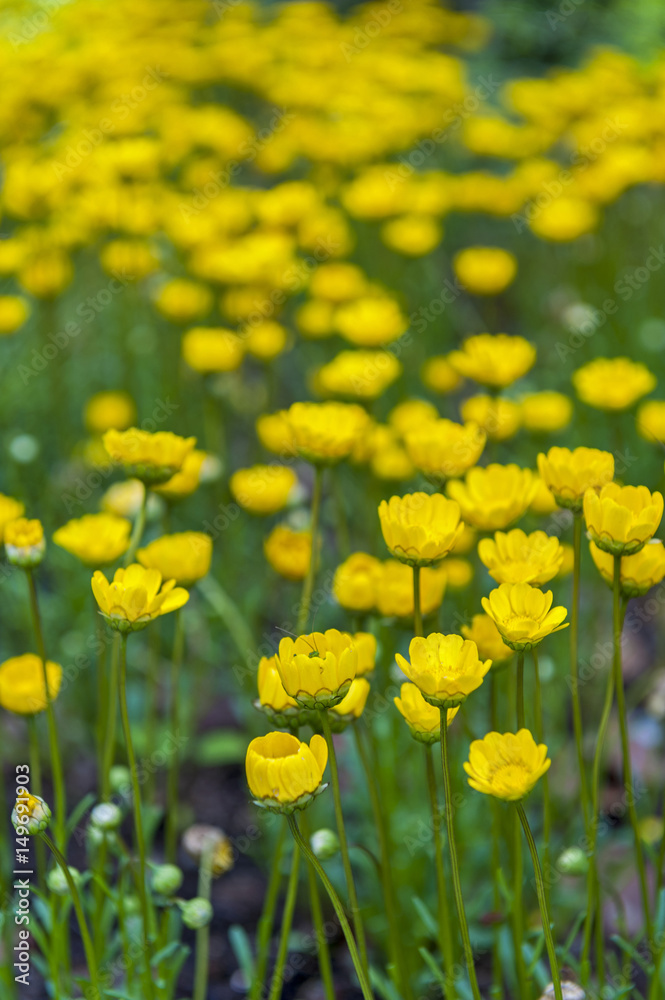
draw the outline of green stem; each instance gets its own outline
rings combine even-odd
[[[143,492],[141,504],[139,509],[131,536],[129,548],[125,557],[125,566],[132,564],[135,560],[135,555],[142,538],[145,529],[148,499],[149,491],[143,483]]]
[[[286,823],[281,823],[273,856],[270,875],[262,913],[258,926],[257,941],[257,952],[254,977],[249,994],[250,1000],[258,1000],[265,977],[267,966],[269,945],[272,931],[281,878],[281,863],[286,832]]]
[[[578,650],[581,558],[582,514],[575,513],[573,525],[573,548],[574,552],[573,587],[570,632],[570,668],[571,672],[573,723],[580,781],[580,791],[585,829],[588,833],[589,817],[588,786],[584,757],[583,736],[583,728],[579,687]]]
[[[363,995],[364,1000],[373,1000],[368,976],[362,963],[347,919],[341,902],[333,886],[323,868],[303,838],[294,814],[290,814],[288,818],[289,825],[295,841],[304,855],[317,873],[324,886],[333,906],[346,940]]]
[[[461,886],[454,832],[454,824],[452,810],[452,799],[448,747],[447,708],[440,708],[441,722],[441,756],[444,781],[445,804],[448,844],[450,859],[454,894],[458,919],[468,973],[474,1000],[482,1000],[477,981]]]
[[[445,976],[445,997],[449,1000],[456,997],[454,966],[454,957],[449,906],[443,863],[443,853],[441,833],[441,814],[438,799],[434,767],[430,745],[424,747],[425,752],[426,774],[432,821],[438,901],[439,933],[439,943],[444,964]]]
[[[543,799],[543,822],[544,858],[546,870],[550,871],[550,845],[551,823],[551,807],[548,775],[547,773],[542,777]],[[535,711],[535,730],[538,743],[544,743],[544,734],[541,685],[537,647],[533,646],[532,651],[534,665],[535,687],[534,707]],[[546,900],[549,908],[550,903],[549,890],[549,883],[545,887]]]
[[[206,1000],[208,990],[209,968],[209,951],[210,929],[208,922],[204,927],[198,928],[196,932],[195,957],[195,972],[193,996],[193,1000]],[[205,844],[202,852],[199,873],[197,895],[209,902],[211,898],[212,873],[215,844],[211,839],[211,843]]]
[[[110,771],[112,766],[115,746],[117,711],[117,702],[116,693],[118,686],[118,676],[120,653],[120,635],[116,632],[113,636],[107,694],[107,700],[103,739],[103,758],[101,778],[101,796],[104,801],[108,800],[110,796]]]
[[[167,782],[167,806],[165,844],[166,863],[175,863],[177,848],[178,820],[179,807],[178,800],[179,766],[179,751],[175,748],[169,759]],[[177,740],[180,723],[179,712],[179,677],[184,654],[185,642],[184,617],[181,610],[177,610],[175,614],[174,639],[171,668],[170,699],[170,724],[173,741]]]
[[[421,568],[418,566],[413,566],[413,590],[414,612],[414,636],[423,636],[422,612],[421,607],[420,581]]]
[[[281,931],[276,962],[272,977],[269,996],[269,1000],[277,1000],[281,996],[283,985],[283,976],[288,950],[288,943],[295,906],[299,873],[300,849],[297,840],[294,845],[290,876],[288,881],[287,892],[281,924]],[[195,996],[194,1000],[204,1000]]]
[[[514,949],[516,964],[516,974],[518,986],[519,998],[528,997],[527,977],[526,968],[522,946],[524,935],[523,888],[524,875],[523,870],[522,842],[519,824],[515,816],[513,827],[513,856],[512,860],[513,868],[513,925]]]
[[[324,927],[323,913],[315,871],[308,863],[307,872],[311,914],[314,927],[320,974],[324,988],[324,993],[326,1000],[335,1000],[335,992],[329,946]],[[307,814],[303,813],[302,821],[304,838],[308,840]]]
[[[525,723],[524,694],[524,650],[519,650],[517,658],[517,672],[516,679],[517,683],[516,692],[516,706],[517,730],[524,729]]]
[[[536,846],[522,802],[515,803],[530,851],[535,875],[536,887],[547,951],[550,965],[552,980],[554,988],[555,1000],[563,1000],[562,988],[545,894],[543,875]]]
[[[502,910],[502,899],[499,876],[501,866],[500,857],[501,816],[498,802],[492,797],[492,837],[491,860],[493,887],[493,909],[497,915]],[[504,994],[501,956],[500,947],[500,927],[496,924],[493,928],[492,951],[492,984],[490,994],[493,1000],[502,1000]],[[498,676],[494,671],[490,671],[489,679],[490,687],[490,709],[491,731],[498,732]]]
[[[315,579],[317,555],[319,550],[318,541],[323,479],[323,467],[316,465],[314,469],[314,480],[312,497],[311,516],[310,524],[312,553],[307,573],[304,580],[297,622],[297,635],[303,634],[309,615]]]
[[[368,975],[368,965],[366,944],[363,924],[358,902],[353,873],[350,860],[342,808],[340,787],[336,755],[329,718],[326,709],[321,709],[319,713],[324,736],[328,745],[329,762],[331,774],[334,808],[349,901],[359,952],[364,972]]]

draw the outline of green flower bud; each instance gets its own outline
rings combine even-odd
[[[180,868],[172,864],[165,864],[156,867],[153,871],[152,876],[152,885],[154,890],[159,893],[166,896],[170,896],[177,892],[183,881],[183,873]]]
[[[110,769],[109,776],[109,781],[111,790],[116,793],[121,792],[128,788],[131,784],[131,774],[128,768],[123,765],[115,765]]]
[[[586,874],[588,867],[588,859],[582,848],[575,846],[571,846],[563,851],[559,856],[557,863],[557,867],[563,874],[579,876]]]
[[[119,807],[112,803],[103,802],[95,806],[91,813],[91,823],[98,828],[105,831],[118,829],[122,821],[122,813]]]
[[[340,847],[339,839],[333,830],[326,828],[321,828],[313,833],[310,838],[310,845],[315,856],[320,860],[328,860],[335,856],[339,851]]]
[[[26,794],[18,796],[12,813],[12,822],[19,835],[34,835],[45,830],[48,826],[51,818],[51,811],[44,799],[26,792]]]
[[[184,924],[191,929],[201,929],[209,924],[213,915],[213,909],[211,903],[207,900],[201,897],[196,897],[192,899],[181,903],[182,917]]]
[[[56,866],[49,871],[47,877],[47,885],[50,891],[59,896],[67,896],[70,891],[69,885],[64,873],[60,867]],[[76,886],[78,886],[81,879],[81,873],[75,867],[69,866],[69,872]]]

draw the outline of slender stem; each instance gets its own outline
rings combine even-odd
[[[652,940],[653,935],[644,857],[635,802],[635,795],[633,783],[629,736],[623,679],[621,643],[622,631],[620,578],[621,574],[621,555],[614,555],[613,605],[614,651],[613,664],[622,749],[624,780],[629,817],[633,832],[636,864],[638,871],[645,926],[648,939]]]
[[[422,614],[421,607],[420,578],[421,570],[420,566],[413,566],[413,591],[414,613],[414,636],[423,636]]]
[[[441,813],[438,800],[433,760],[430,746],[424,746],[427,783],[431,811],[438,899],[439,941],[445,972],[445,995],[448,1000],[456,997],[454,966],[454,957],[449,906],[443,863],[443,854],[441,832]]]
[[[342,807],[336,753],[327,711],[324,709],[319,711],[324,736],[328,745],[329,760],[332,782],[334,808],[349,901],[359,952],[364,971],[368,974],[367,951],[363,924],[358,902],[354,878],[350,860]]]
[[[543,876],[535,842],[521,801],[516,803],[517,810],[530,851],[535,875],[536,887],[547,951],[550,964],[552,979],[554,988],[555,1000],[563,1000],[562,988],[545,894]]]
[[[496,915],[500,912],[502,905],[501,889],[499,885],[501,817],[498,802],[493,797],[491,801],[492,813],[492,837],[491,862],[493,885],[493,908]],[[490,994],[493,1000],[501,1000],[504,994],[501,956],[500,949],[500,927],[496,924],[493,928],[492,951],[492,984]],[[490,671],[489,679],[490,687],[490,722],[492,731],[498,731],[498,674],[494,671]]]
[[[169,758],[167,782],[167,806],[165,844],[166,863],[175,863],[177,848],[178,818],[179,811],[178,796],[179,770],[179,754],[175,748]],[[177,610],[175,613],[174,640],[171,667],[170,699],[170,724],[173,741],[177,741],[180,724],[179,711],[179,678],[184,652],[185,642],[184,617],[181,610]]]
[[[324,927],[323,913],[316,874],[311,865],[306,864],[311,914],[315,933],[319,968],[324,988],[324,994],[327,1000],[335,1000],[335,992],[329,946]],[[303,835],[305,839],[309,837],[306,811],[302,816]]]
[[[580,781],[580,791],[585,829],[588,831],[589,819],[588,785],[584,758],[583,739],[583,728],[579,690],[578,647],[580,592],[582,520],[582,515],[576,512],[573,523],[573,551],[574,555],[573,578],[573,588],[570,631],[570,655],[571,689],[574,731]]]
[[[461,887],[454,832],[454,824],[452,810],[452,799],[448,747],[447,709],[441,707],[441,756],[444,781],[445,804],[448,844],[455,901],[467,968],[474,1000],[482,1000],[477,981]]]
[[[148,903],[146,883],[146,852],[141,810],[140,787],[126,699],[127,645],[127,634],[121,634],[120,663],[118,683],[120,711],[132,784],[135,837],[139,860],[139,869],[137,878],[143,925],[143,941],[146,964],[146,982],[148,986],[147,994],[150,999],[154,998],[154,987],[151,968],[152,954],[152,944],[150,934],[150,913]]]
[[[543,799],[543,830],[544,848],[543,852],[546,870],[550,871],[550,845],[551,823],[551,807],[548,775],[547,773],[542,777]],[[535,711],[535,729],[538,743],[544,743],[544,735],[541,685],[537,647],[533,646],[532,651],[534,665],[535,689],[534,707]],[[549,882],[545,886],[546,900],[549,908],[550,903],[549,890]]]
[[[140,543],[145,529],[148,499],[149,491],[143,483],[143,493],[140,507],[136,519],[132,533],[129,548],[125,557],[125,565],[127,566],[134,562],[137,549]]]
[[[527,979],[526,968],[522,946],[524,935],[523,888],[524,875],[523,870],[522,842],[519,824],[516,816],[514,820],[512,844],[513,854],[513,930],[517,980],[519,991],[519,997],[528,997]]]
[[[269,1000],[278,1000],[282,993],[284,968],[288,951],[288,943],[295,906],[299,873],[300,849],[297,840],[294,845],[291,868],[287,889],[287,894],[282,917],[280,938],[276,962],[273,972],[269,996]],[[200,1000],[196,996],[193,1000]]]
[[[115,746],[117,711],[117,702],[116,693],[118,686],[118,676],[120,653],[120,637],[118,633],[114,633],[111,653],[110,668],[107,695],[107,701],[103,743],[103,758],[101,778],[101,796],[104,801],[108,800],[110,796],[110,771],[112,766]]]
[[[298,616],[297,627],[298,636],[304,632],[309,615],[316,571],[316,559],[318,551],[318,542],[323,476],[323,467],[317,465],[314,469],[314,479],[312,499],[310,527],[311,535],[311,558],[307,573],[304,580]]]
[[[208,989],[209,967],[209,950],[210,928],[207,922],[203,927],[198,928],[196,932],[195,955],[195,972],[193,996],[193,1000],[206,1000]],[[204,845],[199,871],[197,895],[209,902],[211,898],[212,872],[215,844],[211,839],[210,843]]]
[[[519,650],[517,658],[517,671],[516,680],[517,684],[516,691],[516,707],[517,729],[519,730],[525,727],[524,691],[524,650]]]
[[[363,995],[364,1000],[374,1000],[369,983],[369,978],[362,963],[347,919],[341,901],[323,868],[303,838],[294,814],[290,814],[287,819],[294,839],[302,852],[317,873],[324,886],[333,906],[346,940]]]
[[[281,823],[273,855],[270,875],[262,913],[258,926],[257,941],[257,952],[254,977],[249,994],[250,1000],[258,1000],[265,977],[267,965],[269,944],[272,932],[275,912],[281,879],[281,863],[286,832],[286,823]]]

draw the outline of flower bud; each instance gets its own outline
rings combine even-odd
[[[37,796],[27,793],[17,798],[12,814],[12,822],[19,835],[34,835],[43,831],[47,828],[51,818],[51,811],[45,800]]]
[[[172,864],[163,864],[154,868],[152,875],[152,887],[156,892],[166,896],[170,896],[177,892],[183,881],[183,873],[180,868]]]
[[[42,562],[45,553],[46,545],[42,526],[40,521],[35,519],[30,520],[22,517],[11,522],[6,526],[4,539],[7,557],[10,563],[26,569],[34,568]]]
[[[131,784],[131,775],[129,769],[123,765],[115,765],[111,767],[109,774],[109,782],[111,790],[117,793],[122,792]]]
[[[122,821],[122,813],[119,807],[113,803],[103,802],[95,806],[91,813],[91,823],[99,829],[105,831],[114,830],[118,828]]]
[[[557,863],[558,870],[567,875],[581,876],[587,872],[588,866],[588,858],[582,849],[576,846],[572,846],[565,849],[559,856]]]
[[[310,838],[310,845],[315,856],[322,861],[329,860],[337,854],[340,848],[339,840],[334,831],[328,828],[321,828],[313,833]]]
[[[203,928],[209,924],[213,915],[213,909],[211,903],[207,900],[201,897],[196,897],[188,901],[183,901],[181,904],[183,922],[188,928],[196,930]]]
[[[50,891],[59,896],[67,896],[70,891],[69,885],[64,873],[61,868],[58,866],[53,868],[48,872],[47,879],[47,885]],[[69,872],[75,884],[78,886],[81,879],[81,874],[75,867],[69,866]]]

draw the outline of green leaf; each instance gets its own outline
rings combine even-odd
[[[247,737],[243,732],[233,729],[212,730],[205,734],[198,740],[194,750],[194,760],[201,766],[215,766],[232,763],[239,763],[244,760],[247,747]]]
[[[96,795],[91,792],[86,795],[78,804],[72,812],[66,824],[66,837],[68,841],[74,831],[78,826],[81,819],[90,808],[97,800]]]
[[[443,972],[431,954],[425,947],[421,946],[418,950],[421,956],[437,981],[445,990],[446,986],[446,980]]]
[[[254,976],[254,960],[250,940],[244,928],[240,925],[234,924],[229,927],[228,934],[229,940],[235,956],[247,984],[252,983]]]
[[[422,921],[428,933],[433,936],[438,935],[438,924],[427,906],[419,897],[414,895],[412,898],[412,902]]]

